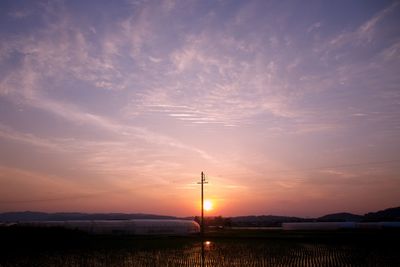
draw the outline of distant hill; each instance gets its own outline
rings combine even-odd
[[[330,214],[317,218],[317,221],[326,222],[358,222],[363,220],[363,216],[350,213],[333,213],[335,214]]]
[[[14,212],[0,213],[0,222],[11,222],[34,221],[53,221],[76,220],[117,220],[140,219],[177,219],[176,217],[170,216],[157,215],[149,214],[135,214],[113,213],[105,213],[107,214],[99,213],[90,214],[86,213],[52,213],[36,212],[27,211],[23,212]]]
[[[367,221],[400,221],[400,207],[396,207],[394,208],[390,208],[383,210],[375,212],[371,212],[364,215],[364,220]]]

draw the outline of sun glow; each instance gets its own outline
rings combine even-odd
[[[205,200],[204,203],[204,209],[205,211],[209,211],[213,209],[213,203],[209,200]]]

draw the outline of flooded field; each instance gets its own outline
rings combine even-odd
[[[344,239],[340,237],[335,239],[298,236],[293,235],[281,237],[243,238],[212,237],[203,241],[198,238],[139,238],[101,239],[88,242],[84,240],[76,245],[69,243],[65,246],[60,247],[56,244],[52,246],[37,247],[21,244],[21,249],[17,250],[18,244],[7,253],[0,256],[0,267],[24,266],[99,267],[113,266],[117,267],[146,266],[296,266],[400,266],[399,248],[389,243],[382,243],[383,239],[368,237],[364,240],[361,236],[358,240]]]

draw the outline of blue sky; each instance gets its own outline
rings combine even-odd
[[[91,212],[105,211],[142,212],[178,215],[191,215],[197,213],[199,188],[196,184],[201,170],[208,175],[207,197],[214,202],[214,214],[230,215],[247,214],[280,214],[313,216],[339,211],[362,213],[399,204],[400,98],[400,3],[396,1],[83,1],[1,1],[0,15],[0,210],[86,211]]]

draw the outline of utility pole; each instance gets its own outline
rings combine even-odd
[[[201,237],[204,237],[204,190],[203,187],[205,186],[203,185],[208,183],[209,182],[205,181],[205,175],[202,171],[201,174],[201,181],[196,184],[201,184],[201,230]]]

